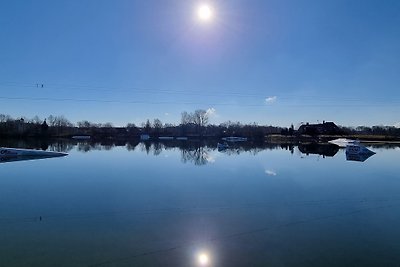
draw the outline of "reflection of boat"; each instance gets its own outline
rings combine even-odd
[[[373,155],[375,154],[350,154],[346,153],[346,160],[349,161],[356,161],[363,162]]]
[[[3,148],[0,148],[0,157],[7,157],[26,156],[40,156],[51,157],[64,156],[68,155],[67,153],[48,151],[29,149],[5,148],[1,147]]]
[[[243,137],[226,137],[222,138],[222,140],[230,142],[243,142],[247,141],[247,138]]]
[[[347,145],[346,148],[346,154],[357,155],[363,154],[364,155],[372,155],[376,153],[363,146],[358,144],[359,145]]]
[[[357,140],[353,140],[344,138],[338,138],[340,139],[337,139],[333,140],[327,142],[333,144],[334,144],[340,147],[346,147],[348,145],[357,145],[361,143]]]
[[[217,146],[218,150],[221,151],[226,149],[230,147],[229,146],[227,143],[218,143]]]
[[[27,149],[5,148],[0,148],[0,163],[16,161],[34,160],[39,159],[43,159],[57,157],[62,157],[68,155],[67,153],[37,150]]]
[[[42,159],[46,159],[50,158],[61,157],[66,156],[66,153],[65,155],[47,156],[16,156],[0,157],[0,163],[12,162],[19,161],[37,160]]]

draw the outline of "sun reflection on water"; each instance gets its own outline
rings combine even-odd
[[[199,253],[197,257],[197,261],[200,267],[201,266],[209,266],[210,262],[210,258],[208,254],[209,253],[202,252],[200,253]]]

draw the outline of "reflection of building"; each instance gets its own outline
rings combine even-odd
[[[316,154],[331,157],[335,156],[338,151],[339,151],[339,147],[335,145],[331,144],[319,144],[314,143],[310,144],[300,144],[298,147],[300,151],[304,154]]]
[[[342,132],[340,128],[333,122],[325,122],[325,121],[321,124],[310,124],[308,123],[300,126],[298,130],[299,134],[312,135],[330,135],[341,134]]]

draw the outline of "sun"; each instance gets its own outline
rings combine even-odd
[[[214,14],[213,9],[209,4],[203,3],[204,4],[200,4],[197,9],[197,18],[202,22],[208,22],[212,20]]]

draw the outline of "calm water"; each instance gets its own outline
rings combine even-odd
[[[331,148],[274,146],[236,148],[220,152],[212,145],[202,147],[194,145],[179,148],[172,145],[137,144],[122,146],[77,144],[62,144],[48,149],[66,150],[70,153],[67,157],[59,158],[0,163],[0,266],[260,266],[400,266],[400,147],[371,147],[377,154],[364,161],[347,161],[344,151]]]

